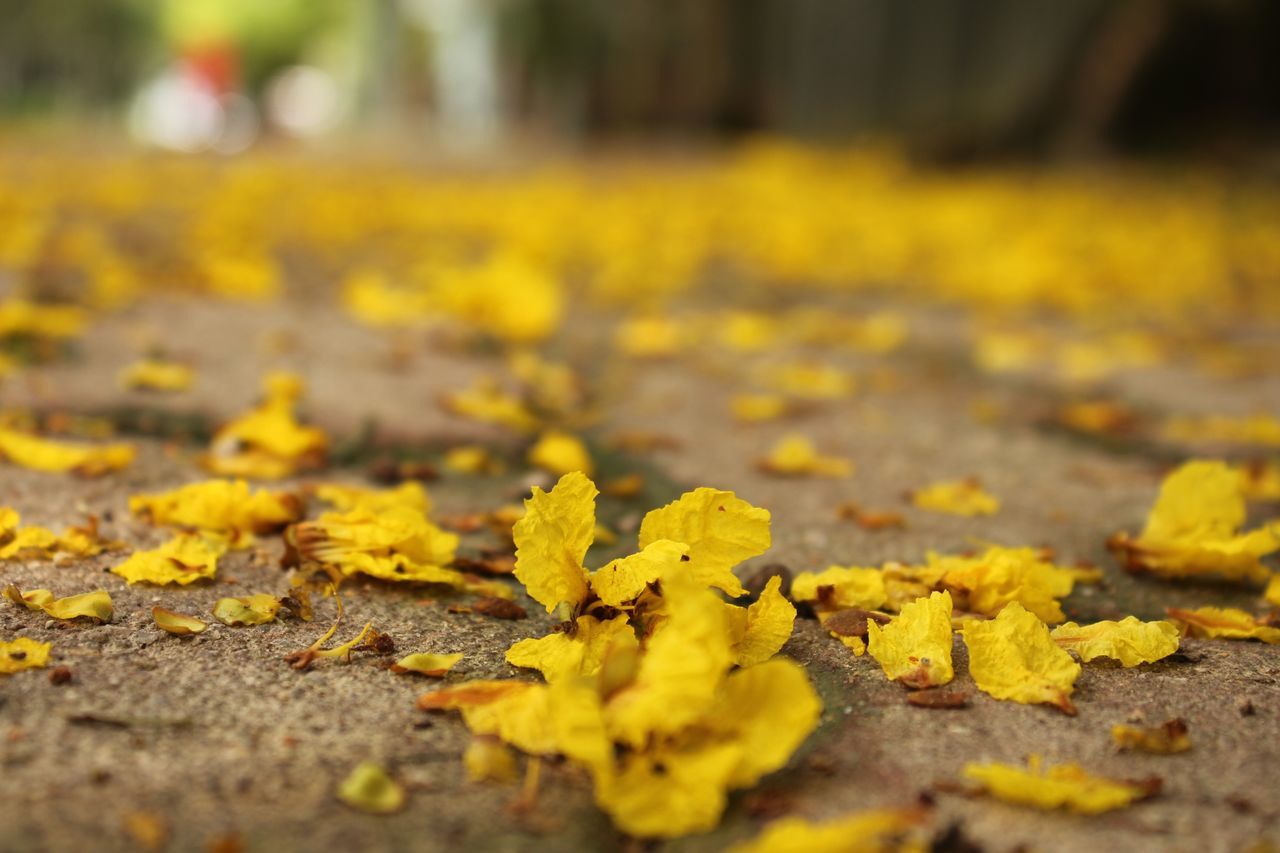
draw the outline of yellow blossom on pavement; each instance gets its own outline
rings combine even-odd
[[[952,602],[950,594],[944,591],[935,593],[904,606],[899,614],[883,628],[871,619],[867,623],[867,652],[879,662],[887,677],[913,688],[925,688],[943,685],[950,682],[954,676],[951,659],[952,643]]]
[[[391,668],[397,674],[416,673],[433,677],[441,677],[455,666],[463,657],[463,653],[445,654],[423,653],[415,653],[399,658]]]
[[[189,389],[195,379],[195,372],[189,365],[151,358],[138,361],[123,369],[119,376],[119,383],[126,389],[135,389],[164,392],[179,392]]]
[[[1120,750],[1135,750],[1155,754],[1173,754],[1188,751],[1192,745],[1189,736],[1187,726],[1183,720],[1175,718],[1157,726],[1144,727],[1121,724],[1114,725],[1111,730],[1111,738]]]
[[[1280,627],[1270,625],[1239,609],[1207,606],[1192,610],[1173,608],[1166,609],[1167,616],[1188,636],[1204,638],[1241,639],[1257,639],[1269,644],[1280,643]]]
[[[72,473],[89,477],[95,477],[127,467],[135,459],[136,449],[133,445],[121,443],[99,445],[50,439],[0,426],[0,458],[25,468],[52,473]]]
[[[1050,636],[1060,647],[1075,652],[1086,662],[1102,657],[1118,660],[1125,668],[1153,662],[1176,652],[1179,646],[1180,630],[1168,621],[1143,622],[1132,615],[1120,621],[1102,621],[1082,626],[1070,621],[1053,629]]]
[[[964,777],[980,784],[992,795],[1007,802],[1048,810],[1065,809],[1079,814],[1092,815],[1124,807],[1153,795],[1159,788],[1158,784],[1133,783],[1092,776],[1077,764],[1065,764],[1042,768],[1038,756],[1031,756],[1027,768],[997,763],[985,764],[969,763],[964,769]]]
[[[223,624],[234,627],[260,625],[274,621],[281,606],[280,598],[269,594],[260,593],[244,597],[233,597],[220,598],[212,609],[213,616]]]
[[[758,464],[762,471],[781,476],[817,476],[839,478],[850,476],[853,472],[853,464],[847,458],[822,455],[805,435],[790,434],[780,439]]]
[[[198,618],[156,606],[151,611],[153,620],[159,628],[169,633],[181,636],[201,633],[207,629],[208,623]]]
[[[855,607],[865,609],[877,609],[883,606],[887,599],[884,572],[874,568],[831,566],[820,573],[802,572],[794,578],[791,588],[792,598],[797,601],[816,601],[825,609],[831,610]]]
[[[558,476],[578,470],[590,478],[594,473],[594,464],[585,444],[577,437],[561,430],[552,430],[543,434],[528,452],[529,464]]]
[[[1128,568],[1168,578],[1176,578],[1206,575],[1262,583],[1270,578],[1270,571],[1260,562],[1260,558],[1280,548],[1280,524],[1273,524],[1246,533],[1241,531],[1246,515],[1243,477],[1240,472],[1219,461],[1193,459],[1166,477],[1142,533],[1135,540],[1118,533],[1109,544],[1123,555]]]
[[[218,558],[225,552],[225,544],[191,533],[180,533],[158,548],[135,552],[123,562],[112,568],[112,572],[123,577],[131,584],[142,582],[160,585],[174,584],[185,585],[204,579],[212,579],[216,574]]]
[[[373,762],[366,761],[356,766],[340,785],[337,792],[338,798],[348,805],[358,810],[374,814],[388,814],[401,810],[405,801],[405,794],[403,788],[391,778],[381,766]]]
[[[432,503],[426,489],[416,480],[408,480],[392,488],[380,489],[337,483],[324,483],[314,486],[312,491],[316,497],[340,511],[346,511],[361,508],[376,512],[383,510],[404,507],[426,515],[432,510]]]
[[[52,646],[50,643],[43,643],[24,637],[19,637],[11,641],[0,641],[0,675],[12,674],[26,669],[41,668],[47,665]]]
[[[264,400],[257,407],[225,424],[215,432],[209,451],[202,459],[204,466],[214,474],[257,479],[281,479],[302,469],[317,467],[323,463],[327,454],[328,440],[322,430],[300,424],[295,415],[295,406],[304,393],[303,381],[292,373],[271,373],[263,381]]]
[[[815,823],[800,817],[787,817],[771,821],[757,838],[730,847],[730,853],[891,853],[897,851],[906,852],[918,848],[906,838],[925,818],[924,811],[881,809],[868,811],[819,823]]]
[[[348,511],[323,513],[318,519],[289,526],[285,534],[286,543],[300,558],[332,566],[348,577],[358,573],[386,580],[440,583],[466,589],[468,582],[463,573],[444,567],[453,562],[458,542],[457,535],[445,531],[430,522],[421,512],[406,506],[392,506],[375,511],[361,504]]]
[[[130,512],[155,524],[228,535],[234,547],[247,547],[253,543],[253,535],[275,531],[297,520],[302,514],[302,502],[291,492],[274,492],[264,489],[254,490],[243,480],[228,480],[214,479],[189,484],[167,492],[130,496],[129,501]]]
[[[1000,502],[996,497],[985,491],[974,478],[954,481],[944,481],[931,484],[913,492],[912,501],[916,507],[936,512],[969,517],[995,514],[1000,509]]]
[[[1076,571],[1057,566],[1045,559],[1041,552],[1032,548],[1008,548],[995,546],[974,557],[928,555],[928,566],[942,573],[941,584],[951,591],[959,609],[990,616],[997,615],[1008,603],[1016,601],[1044,621],[1050,623],[1063,621],[1064,617],[1059,600],[1070,594],[1075,584]]]
[[[1043,703],[1050,704],[1069,714],[1076,713],[1070,696],[1081,669],[1068,653],[1054,643],[1045,624],[1020,604],[1014,602],[1007,605],[996,618],[988,621],[972,620],[965,625],[961,633],[969,652],[970,672],[979,689],[996,698],[1028,704]]]

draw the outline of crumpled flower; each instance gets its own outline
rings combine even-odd
[[[1052,641],[1047,625],[1017,602],[1006,605],[995,619],[986,621],[972,620],[963,627],[962,635],[969,652],[970,672],[979,689],[995,698],[1027,704],[1044,703],[1053,705],[1068,714],[1076,714],[1070,696],[1082,667]]]
[[[1180,626],[1185,635],[1199,638],[1256,639],[1269,644],[1280,643],[1280,627],[1270,625],[1239,609],[1208,606],[1192,610],[1173,608],[1165,609],[1168,617]]]
[[[716,587],[735,597],[745,592],[731,568],[743,560],[764,552],[770,545],[769,514],[724,491],[700,487],[668,505],[647,513],[638,531],[640,551],[589,574],[583,563],[596,534],[594,505],[598,490],[581,471],[564,475],[550,493],[535,487],[524,516],[512,529],[517,549],[515,575],[531,596],[551,613],[562,605],[578,610],[593,594],[609,606],[622,606],[642,594],[647,586],[678,570],[706,586]]]
[[[1073,570],[1057,566],[1045,559],[1041,551],[1031,548],[1010,548],[994,546],[975,557],[928,555],[928,566],[942,572],[941,585],[953,593],[959,609],[990,616],[996,615],[1010,602],[1018,602],[1045,622],[1060,622],[1065,618],[1058,600],[1070,594],[1078,574]]]
[[[578,470],[590,478],[594,473],[595,465],[585,444],[576,435],[560,430],[549,430],[543,434],[528,452],[528,460],[531,465],[558,476]]]
[[[1063,808],[1074,813],[1090,815],[1125,807],[1135,802],[1155,795],[1161,787],[1159,778],[1138,782],[1119,781],[1090,775],[1075,763],[1042,768],[1039,756],[1029,756],[1028,768],[998,763],[983,764],[969,763],[963,770],[965,778],[978,782],[992,795],[1006,802],[1048,810]]]
[[[117,550],[124,547],[123,543],[102,538],[98,532],[98,518],[91,515],[84,526],[66,528],[60,536],[45,528],[37,526],[21,527],[19,514],[10,508],[0,506],[0,560],[13,559],[60,559],[95,556],[109,550]]]
[[[568,675],[544,685],[513,681],[470,682],[422,696],[418,705],[427,710],[459,709],[473,734],[495,736],[531,755],[563,755],[592,774],[597,802],[623,831],[642,837],[674,837],[713,828],[725,806],[727,790],[752,785],[763,775],[781,767],[816,724],[822,706],[802,667],[778,657],[733,671],[734,653],[723,600],[686,574],[675,574],[663,582],[662,614],[637,654],[606,654],[594,676]]]
[[[818,823],[798,817],[787,817],[770,822],[759,836],[751,840],[734,845],[728,853],[887,853],[923,849],[905,842],[909,833],[923,822],[926,813],[917,809],[877,809]]]
[[[228,480],[214,479],[190,484],[168,492],[130,496],[129,501],[130,512],[155,524],[228,535],[230,547],[248,547],[254,542],[254,535],[275,531],[298,519],[302,512],[302,503],[294,494],[287,492],[272,492],[265,489],[254,490],[243,480]]]
[[[997,498],[984,490],[976,479],[970,478],[961,480],[934,483],[913,492],[912,499],[915,506],[922,509],[943,513],[968,517],[995,514],[1000,509],[1000,503]]]
[[[831,566],[821,572],[802,572],[795,577],[791,586],[791,596],[796,601],[818,601],[823,609],[832,610],[848,608],[877,609],[883,607],[887,601],[885,573],[875,568]]]
[[[41,611],[56,619],[68,621],[80,618],[86,618],[98,623],[108,623],[112,621],[113,607],[111,597],[104,589],[57,599],[50,590],[38,589],[23,593],[15,586],[10,583],[3,591],[4,596],[15,603],[30,610]]]
[[[123,388],[163,392],[177,392],[187,390],[194,383],[195,371],[188,365],[155,358],[146,358],[131,364],[120,372],[119,381]]]
[[[1159,660],[1178,651],[1180,631],[1174,624],[1164,621],[1144,622],[1132,615],[1120,621],[1102,621],[1082,626],[1070,621],[1053,629],[1050,636],[1060,647],[1075,652],[1085,663],[1101,657],[1117,660],[1126,668]]]
[[[50,643],[43,643],[24,637],[18,637],[11,641],[0,641],[0,675],[12,674],[26,669],[41,668],[47,665],[52,647]]]
[[[1273,524],[1245,533],[1239,531],[1247,518],[1242,473],[1220,461],[1194,460],[1183,465],[1164,479],[1156,502],[1139,537],[1134,539],[1123,533],[1113,536],[1108,545],[1123,556],[1127,568],[1169,578],[1211,575],[1233,580],[1247,580],[1260,583],[1268,581],[1271,572],[1259,561],[1261,557],[1280,548],[1280,525]]]
[[[952,602],[950,594],[944,591],[935,593],[904,606],[896,617],[883,627],[872,621],[867,622],[867,652],[880,663],[887,677],[912,688],[924,688],[945,685],[954,677],[951,658],[952,644]]]
[[[446,584],[461,589],[468,588],[468,579],[463,573],[444,567],[453,562],[459,537],[432,524],[421,512],[406,506],[388,506],[376,511],[359,504],[349,511],[324,513],[318,519],[293,525],[286,529],[285,541],[295,557],[332,566],[347,577],[360,573],[385,580]]]
[[[135,459],[136,449],[132,444],[121,443],[96,445],[76,442],[68,442],[45,438],[0,425],[0,458],[29,469],[53,473],[73,473],[81,476],[94,477],[127,467]]]
[[[264,380],[264,401],[255,408],[225,424],[215,432],[209,451],[201,460],[205,468],[215,474],[256,479],[281,479],[302,470],[322,466],[327,453],[328,439],[320,429],[299,424],[295,415],[295,405],[304,392],[303,380],[290,373],[271,373]]]
[[[847,458],[820,454],[810,439],[803,435],[792,433],[781,438],[758,464],[762,471],[780,476],[816,476],[838,478],[849,477],[853,472],[853,464]]]
[[[180,533],[158,548],[134,552],[127,560],[111,569],[113,573],[125,578],[130,585],[141,582],[162,585],[174,584],[187,585],[199,580],[213,578],[216,574],[218,558],[225,553],[226,545],[224,541],[192,533]]]

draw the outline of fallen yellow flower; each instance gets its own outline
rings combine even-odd
[[[227,480],[215,479],[190,484],[168,492],[129,497],[129,508],[132,513],[154,524],[229,535],[232,547],[247,547],[253,543],[253,534],[273,532],[297,520],[302,515],[302,503],[294,494],[287,492],[272,492],[265,489],[254,490],[243,480]]]
[[[400,659],[391,667],[392,671],[399,674],[416,673],[432,677],[441,677],[455,666],[463,657],[462,653],[447,654],[415,653],[406,656]]]
[[[212,613],[217,620],[223,624],[233,627],[251,626],[264,624],[274,621],[281,606],[280,598],[267,594],[255,594],[250,596],[237,598],[229,597],[219,599],[212,608]]]
[[[952,648],[952,602],[950,594],[944,591],[935,593],[904,606],[899,614],[883,628],[871,619],[867,623],[867,652],[880,663],[888,679],[899,681],[910,688],[924,688],[944,685],[954,678],[951,656]]]
[[[98,532],[98,519],[92,515],[83,527],[69,527],[60,535],[40,526],[19,527],[19,514],[9,508],[0,507],[0,560],[11,559],[52,559],[57,560],[77,556],[86,557],[125,547],[121,542],[103,539]]]
[[[42,611],[53,618],[67,621],[79,618],[86,618],[99,623],[108,623],[112,621],[113,607],[109,594],[104,589],[57,599],[50,590],[42,589],[33,590],[22,594],[15,585],[10,584],[3,591],[4,596],[15,603],[30,610]]]
[[[817,601],[825,610],[835,610],[848,608],[877,609],[886,604],[887,596],[884,571],[872,568],[830,566],[820,573],[802,572],[793,579],[790,596],[797,601]]]
[[[730,853],[891,853],[925,849],[908,840],[909,833],[923,822],[925,815],[921,810],[897,809],[879,809],[819,823],[814,823],[799,817],[782,818],[769,823],[757,838],[730,847]]]
[[[1245,611],[1233,608],[1203,607],[1193,610],[1166,608],[1166,614],[1189,636],[1203,638],[1246,639],[1256,639],[1269,644],[1280,644],[1280,628],[1263,622]]]
[[[1065,617],[1058,600],[1070,594],[1077,576],[1076,571],[1057,566],[1044,559],[1042,553],[1032,548],[992,547],[975,557],[941,556],[932,553],[928,554],[928,567],[941,573],[941,584],[952,592],[960,609],[989,616],[997,615],[1009,602],[1017,602],[1046,622],[1061,622]]]
[[[1065,764],[1042,769],[1038,756],[1030,756],[1027,768],[997,763],[985,764],[969,763],[963,770],[965,778],[978,782],[993,796],[1010,803],[1049,810],[1062,808],[1079,814],[1092,815],[1128,806],[1132,803],[1155,795],[1160,790],[1160,781],[1156,779],[1135,783],[1090,776],[1077,764]]]
[[[265,399],[259,406],[224,425],[215,432],[209,452],[202,457],[202,464],[214,474],[259,479],[279,479],[304,469],[318,467],[325,461],[328,439],[320,429],[301,425],[295,417],[294,408],[304,389],[302,380],[292,374],[274,373],[264,379]]]
[[[221,542],[212,541],[198,534],[181,533],[157,548],[133,553],[126,561],[112,568],[112,572],[125,578],[130,585],[141,582],[159,585],[175,584],[185,585],[204,579],[212,579],[216,574],[218,558],[225,552],[225,545]]]
[[[1196,460],[1184,464],[1165,479],[1141,535],[1133,540],[1123,533],[1113,536],[1108,545],[1123,555],[1127,568],[1169,578],[1214,575],[1233,580],[1247,580],[1263,584],[1271,573],[1260,561],[1261,557],[1280,548],[1280,525],[1267,526],[1245,533],[1239,532],[1246,519],[1244,483],[1240,472],[1219,461]]]
[[[971,673],[978,688],[995,698],[1027,704],[1044,703],[1053,705],[1069,715],[1077,711],[1069,698],[1082,667],[1052,641],[1047,626],[1018,602],[1007,605],[995,619],[987,621],[973,620],[965,624],[962,635],[969,652]]]
[[[0,426],[0,459],[34,470],[53,473],[72,473],[91,478],[128,466],[135,458],[136,450],[133,445],[123,443],[98,445],[58,441],[44,438]]]
[[[12,674],[26,669],[41,668],[47,665],[51,649],[51,644],[38,642],[25,637],[19,637],[11,641],[0,641],[0,675]]]
[[[121,371],[119,381],[123,388],[165,392],[177,392],[187,390],[194,383],[195,371],[188,365],[156,359],[144,359],[130,365]]]
[[[380,489],[337,483],[326,483],[315,486],[312,490],[316,497],[340,511],[349,511],[359,508],[375,512],[398,508],[408,508],[424,515],[431,512],[432,502],[425,488],[415,480],[408,480],[392,488]]]
[[[1176,626],[1166,621],[1143,622],[1132,615],[1120,621],[1102,621],[1083,626],[1068,622],[1053,629],[1050,636],[1060,647],[1077,653],[1082,660],[1087,662],[1102,657],[1118,660],[1125,668],[1154,662],[1174,653],[1178,650],[1180,632]]]
[[[378,764],[366,761],[356,766],[338,788],[337,795],[342,802],[358,810],[373,814],[389,814],[400,810],[404,806],[405,796],[403,788],[387,775],[386,771]]]
[[[363,504],[347,511],[323,513],[317,520],[291,525],[285,532],[285,542],[298,557],[334,567],[347,577],[359,573],[385,580],[446,584],[461,589],[469,588],[469,580],[462,573],[445,567],[454,560],[459,537],[434,525],[419,511],[403,505],[388,506],[376,511]]]
[[[964,480],[937,482],[915,491],[912,495],[912,500],[915,506],[922,509],[943,513],[968,517],[995,514],[1001,506],[998,499],[984,490],[976,479],[969,478]]]
[[[584,443],[574,435],[560,430],[551,430],[544,433],[530,449],[528,453],[529,464],[558,476],[577,471],[589,477],[594,474],[594,463]]]
[[[853,472],[853,464],[847,458],[821,455],[808,437],[798,434],[790,434],[780,439],[758,464],[762,471],[781,476],[817,476],[837,478],[849,477]]]

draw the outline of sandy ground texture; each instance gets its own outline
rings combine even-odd
[[[330,610],[310,625],[289,619],[254,628],[211,627],[192,639],[163,634],[151,624],[152,605],[203,615],[222,596],[287,590],[277,539],[226,558],[215,582],[177,589],[130,586],[107,570],[123,557],[109,554],[67,565],[17,561],[0,567],[2,582],[67,594],[105,587],[116,604],[112,625],[67,625],[0,601],[0,639],[20,635],[54,643],[54,666],[71,670],[71,681],[57,685],[40,669],[0,679],[0,851],[140,848],[138,825],[161,830],[163,849],[577,850],[643,849],[620,835],[594,806],[586,777],[565,766],[545,767],[535,804],[522,803],[518,786],[467,783],[459,760],[469,737],[458,718],[418,712],[413,701],[434,682],[388,671],[389,657],[367,652],[298,672],[283,660],[323,632]],[[647,490],[635,499],[602,498],[601,517],[621,533],[619,546],[593,549],[590,566],[628,548],[641,514],[696,484],[728,488],[773,512],[774,548],[741,571],[779,562],[796,571],[919,559],[929,550],[957,553],[985,543],[1052,546],[1062,563],[1086,561],[1104,568],[1104,583],[1080,587],[1064,604],[1069,618],[1160,617],[1165,606],[1259,606],[1258,590],[1207,584],[1177,585],[1129,577],[1105,553],[1108,535],[1139,528],[1169,463],[1194,449],[1136,440],[1100,441],[1052,426],[1048,417],[1069,392],[1044,376],[994,382],[967,368],[960,333],[943,317],[920,320],[936,332],[890,356],[847,356],[863,385],[851,399],[823,403],[785,423],[739,426],[728,417],[729,387],[753,365],[740,357],[639,365],[585,361],[594,341],[569,352],[597,389],[602,417],[587,433],[608,475],[643,471]],[[975,690],[957,637],[955,686],[970,694],[967,708],[947,710],[912,708],[870,657],[856,657],[806,618],[783,651],[806,666],[826,704],[822,724],[783,771],[734,796],[717,831],[659,846],[673,850],[720,850],[786,813],[823,820],[870,807],[931,803],[929,825],[940,839],[953,827],[981,849],[1234,851],[1265,838],[1280,843],[1280,646],[1190,639],[1173,659],[1135,669],[1087,664],[1074,693],[1079,715],[994,700]],[[72,363],[39,369],[4,390],[6,405],[187,418],[193,435],[251,403],[260,371],[273,365],[301,369],[313,388],[305,408],[341,442],[376,424],[376,436],[431,453],[461,439],[515,448],[510,438],[440,412],[436,397],[496,368],[493,360],[415,341],[404,350],[320,307],[287,315],[174,302],[151,304],[94,328]],[[367,621],[394,638],[398,651],[464,652],[449,679],[524,677],[502,659],[512,641],[548,631],[551,621],[526,599],[528,619],[506,621],[447,608],[468,598],[427,588],[356,582],[344,587],[343,640]],[[0,502],[54,529],[98,513],[107,534],[143,548],[164,535],[127,515],[127,496],[199,479],[197,443],[141,438],[139,461],[119,474],[91,481],[0,467]],[[1162,777],[1163,792],[1149,801],[1095,818],[1029,811],[971,795],[957,784],[965,762],[1020,762],[1030,753],[1120,778]],[[1176,366],[1119,377],[1106,391],[1144,411],[1190,413],[1280,411],[1280,389],[1271,378],[1212,381]],[[113,376],[136,352],[136,338],[157,330],[180,342],[203,375],[192,393],[160,399],[117,390]],[[754,463],[780,435],[793,429],[811,436],[823,451],[851,457],[857,469],[849,479],[783,479],[763,474]],[[532,478],[515,463],[507,476],[445,476],[429,485],[439,515],[465,514],[520,500]],[[976,475],[1004,504],[994,517],[966,519],[915,510],[903,494],[933,480]],[[354,812],[334,797],[338,781],[365,758],[383,763],[409,792],[407,808],[384,818]],[[1108,734],[1113,723],[1185,719],[1194,748],[1172,757],[1116,752]],[[842,501],[904,513],[906,527],[869,532],[835,514]],[[606,450],[620,429],[660,431],[674,445],[643,455]],[[377,453],[362,447],[336,475],[358,482]],[[464,537],[464,554],[493,542],[476,533]]]

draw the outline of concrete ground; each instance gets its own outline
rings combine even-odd
[[[535,810],[513,809],[519,788],[465,782],[460,757],[469,737],[459,719],[416,712],[413,700],[433,683],[393,673],[372,653],[298,673],[283,660],[323,632],[327,611],[312,625],[288,619],[257,628],[212,627],[194,639],[166,635],[152,627],[152,605],[205,615],[217,597],[287,590],[278,540],[226,558],[215,582],[182,588],[130,587],[106,570],[122,558],[110,554],[66,565],[32,562],[0,565],[2,582],[66,595],[102,586],[113,595],[117,619],[107,626],[68,626],[0,601],[0,639],[20,635],[54,643],[54,665],[72,670],[70,683],[52,684],[46,669],[0,679],[0,850],[139,849],[139,827],[162,830],[157,849],[580,850],[637,849],[593,806],[586,778],[563,765],[545,769]],[[1063,564],[1086,560],[1104,569],[1103,584],[1079,587],[1065,605],[1069,618],[1161,617],[1164,607],[1226,604],[1258,610],[1258,590],[1210,584],[1170,584],[1128,576],[1105,553],[1107,536],[1140,527],[1168,464],[1197,450],[1140,436],[1105,441],[1048,425],[1048,415],[1073,392],[1044,374],[992,379],[969,366],[964,323],[946,313],[919,311],[908,344],[892,355],[821,354],[863,378],[859,392],[783,422],[743,426],[730,419],[727,400],[765,356],[708,355],[645,364],[604,359],[590,322],[561,346],[598,393],[602,419],[587,431],[607,476],[641,471],[647,490],[636,499],[602,498],[601,515],[622,534],[620,545],[592,550],[592,566],[628,548],[640,514],[692,485],[724,487],[773,512],[774,548],[741,571],[777,562],[797,571],[921,558],[929,550],[957,553],[983,542],[1051,546]],[[734,797],[717,831],[663,845],[663,849],[709,851],[750,836],[780,813],[824,819],[871,807],[933,802],[928,825],[939,835],[954,824],[982,849],[1235,851],[1261,839],[1280,844],[1280,646],[1187,639],[1176,657],[1135,670],[1090,663],[1076,685],[1077,716],[994,700],[974,688],[957,640],[955,686],[969,692],[969,707],[953,711],[911,707],[870,657],[856,658],[811,620],[800,620],[784,653],[806,665],[826,704],[823,722],[786,769]],[[93,481],[0,467],[0,503],[19,509],[26,521],[60,528],[90,511],[104,517],[106,534],[143,547],[162,535],[127,515],[127,496],[199,479],[194,437],[251,403],[266,367],[298,368],[312,385],[305,409],[344,449],[345,467],[325,475],[360,480],[381,443],[430,458],[460,440],[489,443],[512,460],[509,474],[491,477],[446,476],[429,484],[438,515],[460,515],[520,500],[533,477],[519,464],[519,440],[440,411],[437,397],[502,368],[499,359],[412,338],[406,352],[321,304],[287,311],[161,299],[98,323],[70,361],[36,369],[2,387],[5,406],[101,414],[166,435],[139,438],[140,457],[130,469]],[[344,587],[345,635],[371,620],[401,651],[464,652],[452,679],[518,676],[502,654],[517,639],[542,634],[551,624],[535,605],[520,622],[448,611],[462,597],[432,589],[357,582]],[[1032,752],[1118,778],[1162,777],[1158,798],[1095,818],[1035,812],[968,795],[956,785],[966,761],[1021,761]],[[1280,412],[1280,376],[1216,379],[1178,362],[1111,378],[1101,390],[1149,415]],[[113,377],[149,332],[198,366],[195,390],[168,398],[118,390]],[[849,456],[857,468],[849,479],[781,479],[758,471],[754,462],[787,431],[804,432],[825,452]],[[333,796],[339,780],[365,758],[381,762],[410,792],[406,809],[386,818],[355,813]],[[967,520],[913,509],[903,493],[932,481],[975,475],[1003,502],[998,515]],[[1172,757],[1116,752],[1108,734],[1113,723],[1185,719],[1193,750]],[[906,527],[872,532],[836,515],[846,501],[905,514]],[[655,430],[677,444],[645,454],[606,449],[621,429]],[[493,543],[485,534],[468,534],[464,554]]]

